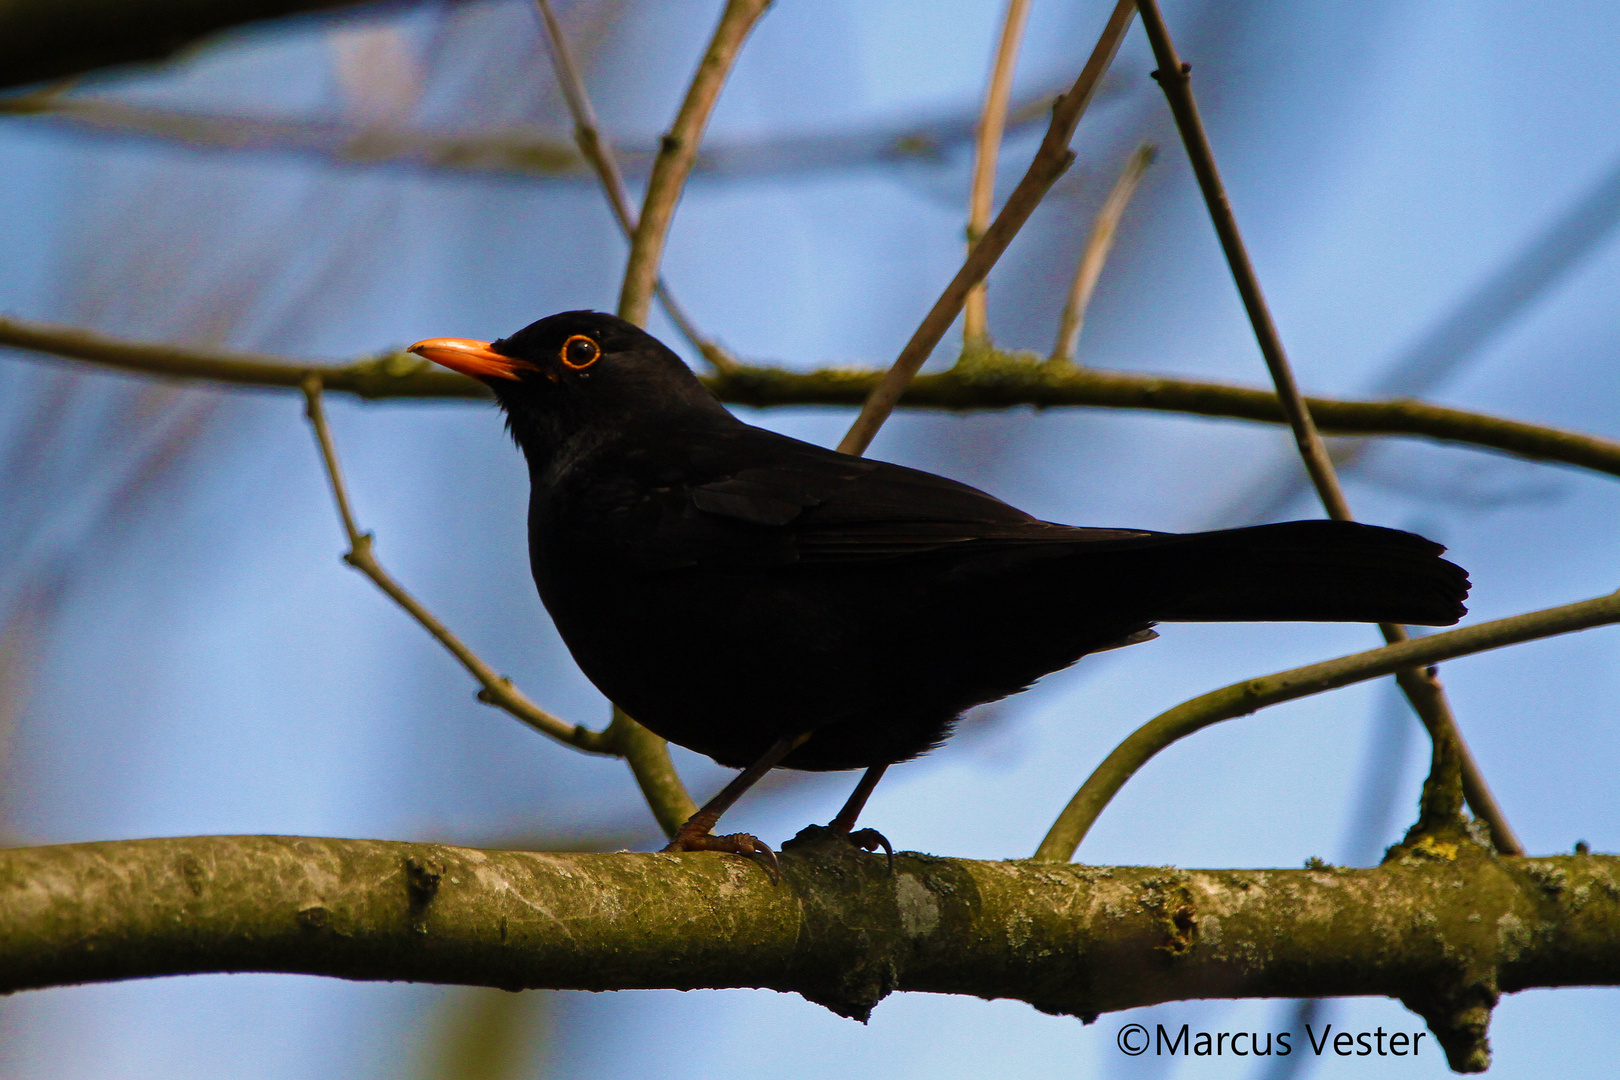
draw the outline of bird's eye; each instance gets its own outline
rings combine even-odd
[[[567,339],[560,350],[560,360],[568,368],[578,370],[588,367],[597,361],[601,354],[598,344],[588,336],[575,334]]]

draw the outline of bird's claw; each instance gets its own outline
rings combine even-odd
[[[863,828],[846,834],[848,841],[859,849],[870,852],[874,852],[880,847],[885,851],[890,872],[894,870],[894,854],[892,846],[885,836],[876,830],[869,828]]]
[[[717,836],[707,832],[688,831],[682,827],[663,852],[714,851],[737,854],[756,862],[766,869],[775,883],[780,877],[779,865],[774,851],[757,838],[750,834],[740,833]]]

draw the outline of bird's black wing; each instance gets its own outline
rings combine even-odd
[[[650,501],[620,535],[639,550],[638,561],[647,566],[693,565],[718,560],[755,565],[866,561],[897,558],[964,544],[1033,544],[1120,540],[1151,535],[1133,530],[1079,528],[1046,523],[973,487],[919,470],[850,456],[742,424],[728,431],[694,433],[678,442],[679,454],[661,460],[662,482],[640,486],[653,492]]]

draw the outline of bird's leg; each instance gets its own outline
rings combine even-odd
[[[855,831],[854,825],[867,800],[887,769],[887,764],[869,766],[842,809],[838,813],[828,827],[843,834],[856,846],[867,851],[874,851],[880,846],[886,851],[892,869],[893,859],[893,850],[888,840],[877,830],[868,828]]]
[[[766,865],[775,877],[777,866],[774,852],[755,837],[744,833],[716,836],[710,832],[721,816],[752,786],[792,751],[810,738],[810,732],[794,736],[785,736],[774,743],[761,758],[744,770],[698,810],[690,819],[678,828],[673,839],[663,850],[667,852],[702,851],[718,851],[734,853],[759,860]]]

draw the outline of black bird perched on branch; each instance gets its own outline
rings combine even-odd
[[[964,709],[1012,694],[1088,653],[1148,640],[1154,623],[1181,621],[1355,621],[1449,626],[1460,618],[1469,584],[1463,569],[1438,557],[1444,548],[1412,533],[1320,519],[1188,535],[1045,523],[974,488],[925,472],[839,453],[745,424],[731,415],[673,352],[634,325],[608,315],[580,310],[550,316],[499,342],[433,338],[410,351],[487,382],[502,407],[531,474],[530,551],[538,591],[580,668],[607,697],[655,733],[745,772],[680,829],[670,849],[770,853],[753,837],[710,835],[721,813],[770,768],[869,770],[832,827],[847,833],[883,769],[939,745]],[[883,839],[864,829],[854,839],[870,848]]]

